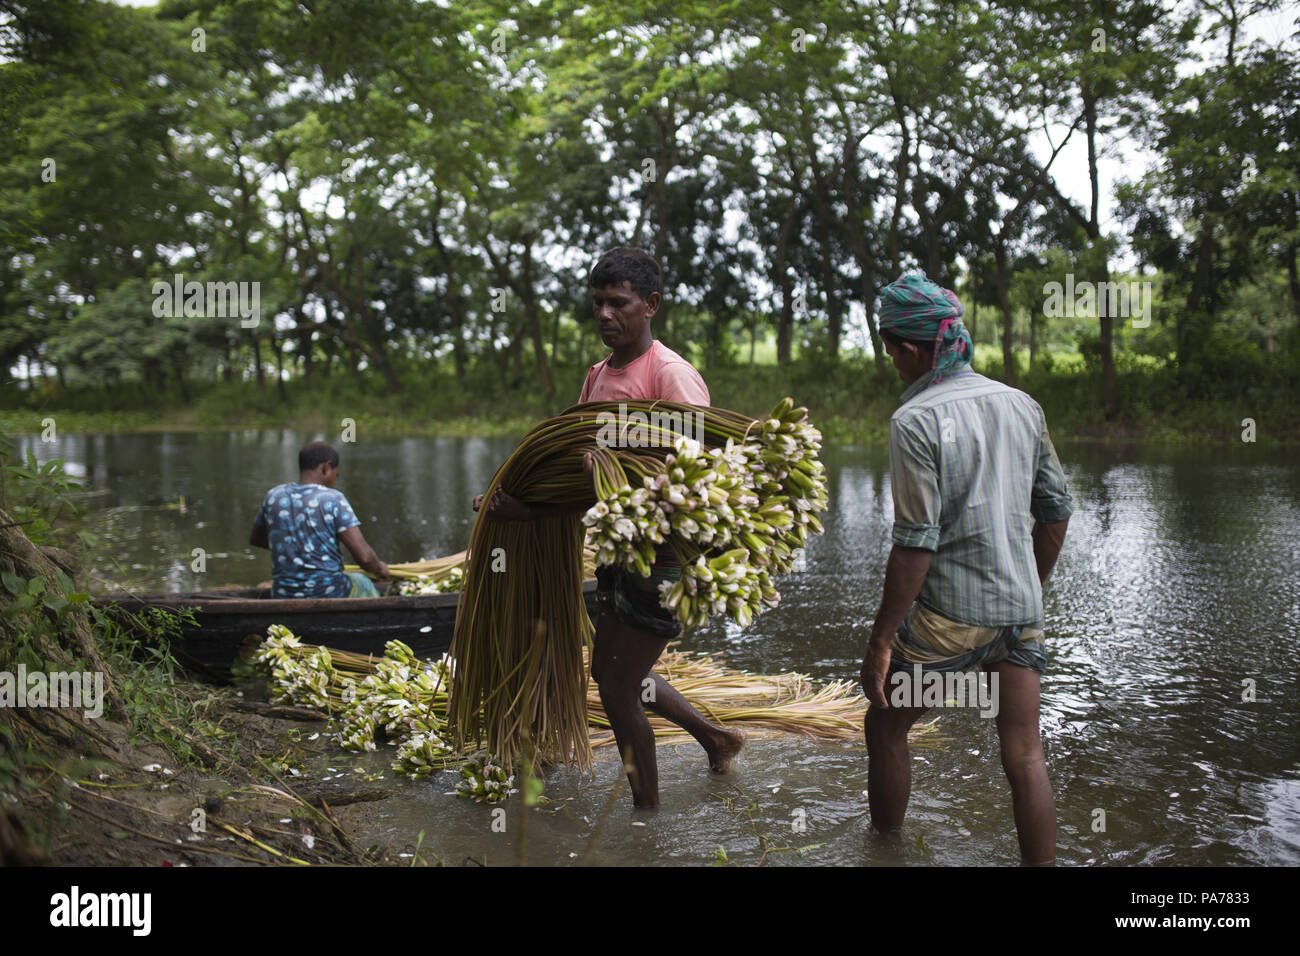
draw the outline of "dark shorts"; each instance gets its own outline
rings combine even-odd
[[[662,640],[672,640],[680,636],[684,626],[674,613],[662,607],[659,600],[658,584],[664,580],[674,580],[680,576],[680,565],[657,563],[652,568],[652,575],[648,578],[615,566],[601,566],[595,570],[598,584],[597,597],[602,609],[609,608],[620,623],[649,633]]]

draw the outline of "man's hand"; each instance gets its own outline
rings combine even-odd
[[[484,515],[493,520],[516,521],[530,520],[534,517],[533,510],[526,504],[503,491],[498,489],[494,494]],[[473,507],[475,511],[479,511],[483,505],[483,494],[474,498]]]
[[[269,549],[269,529],[264,525],[254,525],[250,538],[250,546],[260,548]]]
[[[869,643],[867,654],[862,663],[859,676],[862,687],[871,705],[888,709],[888,704],[885,688],[889,665],[892,655],[892,644],[886,640],[878,641],[874,639]]]
[[[1069,519],[1050,524],[1035,523],[1031,537],[1036,566],[1041,585],[1045,583],[1052,570],[1061,551],[1068,527]]]
[[[885,696],[885,683],[892,652],[893,637],[919,594],[931,564],[933,553],[925,549],[896,546],[892,548],[887,562],[882,601],[872,628],[868,650],[863,662],[860,674],[863,689],[872,705],[889,709]]]

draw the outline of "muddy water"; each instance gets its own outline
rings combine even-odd
[[[1050,666],[1043,684],[1043,738],[1058,805],[1060,860],[1067,863],[1300,864],[1300,645],[1300,466],[1285,452],[1238,448],[1168,450],[1138,447],[1063,446],[1060,450],[1077,508],[1064,551],[1046,593]],[[755,738],[733,774],[711,777],[693,743],[660,747],[661,811],[634,814],[625,789],[606,812],[617,766],[604,759],[590,777],[556,770],[546,777],[548,804],[529,813],[523,857],[533,863],[709,864],[714,862],[791,864],[1014,863],[1019,859],[994,727],[972,710],[945,710],[938,724],[947,742],[913,752],[913,796],[904,840],[881,841],[866,832],[865,756],[860,745],[823,745],[792,737]],[[284,431],[71,437],[49,444],[28,440],[38,457],[66,456],[103,494],[92,499],[102,537],[95,564],[104,577],[151,589],[186,590],[222,583],[254,583],[270,576],[266,553],[245,547],[253,515],[266,488],[293,476],[296,450],[309,436]],[[797,670],[825,679],[855,676],[883,576],[891,517],[887,461],[882,449],[836,448],[827,450],[833,510],[800,571],[782,582],[783,605],[744,631],[717,624],[688,636],[685,647],[724,654],[730,664],[754,671]],[[470,528],[468,504],[514,445],[509,440],[399,439],[345,446],[340,484],[363,521],[363,531],[385,560],[401,562],[462,549]],[[520,809],[507,803],[502,833],[491,809],[451,796],[455,775],[398,784],[391,798],[345,809],[365,839],[410,846],[424,830],[423,851],[449,862],[510,863],[519,858]],[[345,772],[358,758],[339,754],[305,773]],[[190,570],[194,547],[207,553],[206,574]],[[383,755],[370,755],[366,765],[382,769]]]

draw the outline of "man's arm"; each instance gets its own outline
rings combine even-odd
[[[1054,567],[1062,547],[1066,535],[1069,519],[1067,518],[1056,522],[1048,523],[1036,522],[1031,535],[1034,555],[1040,584],[1044,583]]]
[[[500,521],[530,521],[581,513],[585,513],[588,509],[587,505],[580,503],[574,503],[566,505],[529,505],[499,489],[494,494],[485,514],[488,519]],[[589,451],[584,457],[583,469],[585,474],[590,477],[594,467],[591,454]],[[472,506],[474,511],[479,511],[483,502],[483,495],[478,495],[473,500]]]
[[[497,521],[532,521],[586,512],[589,506],[582,503],[574,503],[566,505],[530,505],[498,489],[484,514],[487,518]],[[481,509],[483,496],[478,495],[473,502],[473,507],[476,512]]]
[[[888,707],[884,687],[892,652],[891,648],[893,637],[919,594],[931,565],[933,552],[925,548],[910,548],[895,545],[891,550],[887,564],[882,601],[873,623],[867,654],[862,665],[860,676],[864,691],[873,706]]]
[[[376,578],[381,580],[389,578],[389,570],[386,564],[378,559],[377,555],[364,538],[359,525],[354,525],[338,535],[339,539],[348,549],[362,568]]]
[[[253,527],[249,542],[250,546],[265,549],[269,549],[269,531],[267,526],[255,523]]]
[[[895,521],[892,532],[893,545],[887,562],[883,596],[872,629],[866,656],[863,661],[860,676],[864,691],[873,706],[888,708],[884,687],[892,652],[893,637],[920,592],[931,565],[940,535],[941,502],[935,448],[938,436],[930,434],[933,425],[928,419],[890,419],[890,468]]]

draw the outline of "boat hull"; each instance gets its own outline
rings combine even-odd
[[[227,676],[235,660],[265,639],[269,625],[279,624],[288,628],[304,642],[361,654],[381,655],[388,640],[399,640],[411,647],[418,657],[435,659],[450,649],[459,593],[352,599],[270,599],[268,589],[237,590],[171,594],[105,596],[96,600],[103,609],[115,605],[125,612],[136,613],[151,607],[192,611],[196,623],[183,625],[180,638],[172,641],[172,654],[187,668],[216,676]],[[587,580],[583,588],[589,615],[595,620],[595,579]]]

